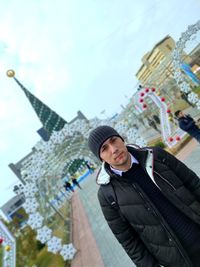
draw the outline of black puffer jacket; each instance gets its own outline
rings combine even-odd
[[[190,134],[191,136],[196,137],[200,132],[200,130],[193,119],[190,115],[187,115],[183,116],[178,119],[179,127],[183,130]]]
[[[98,196],[101,207],[109,226],[114,234],[134,263],[139,267],[156,267],[160,266],[175,267],[192,267],[190,259],[175,235],[156,208],[137,184],[130,185],[121,179],[115,174],[111,172],[107,165],[103,163],[101,170],[97,178],[97,183],[101,185],[99,189]],[[200,224],[200,181],[197,175],[181,162],[173,156],[162,149],[158,147],[142,149],[138,149],[128,146],[128,150],[139,162],[149,175],[153,181],[160,189],[167,198],[174,203],[174,205],[198,224]],[[102,191],[104,186],[111,182],[116,194],[118,204],[121,212],[126,219],[125,221],[119,214],[119,211],[111,207],[104,195]]]

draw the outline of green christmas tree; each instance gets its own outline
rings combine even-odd
[[[13,76],[14,79],[24,92],[26,96],[29,100],[36,113],[40,120],[42,124],[44,129],[48,132],[49,135],[51,135],[53,131],[58,131],[62,129],[67,122],[55,112],[46,105],[40,100],[31,93],[14,77]]]

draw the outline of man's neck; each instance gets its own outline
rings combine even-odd
[[[113,167],[110,165],[111,170],[115,173],[121,176],[123,172],[125,172],[129,170],[132,166],[133,162],[134,163],[138,164],[139,163],[136,158],[134,158],[129,152],[129,158],[127,164],[127,165],[122,168],[117,168],[117,169]]]

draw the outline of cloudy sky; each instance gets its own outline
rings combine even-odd
[[[131,96],[137,83],[135,75],[141,64],[141,57],[169,33],[177,41],[182,33],[186,30],[188,25],[193,24],[199,19],[200,4],[198,0],[170,0],[166,1],[158,0],[127,0],[121,1],[115,0],[60,0],[56,1],[50,0],[9,0],[0,2],[0,138],[0,206],[10,197],[16,177],[7,166],[11,162],[15,163],[27,154],[39,139],[35,131],[42,126],[24,94],[14,81],[6,76],[6,70],[15,69],[16,77],[34,94],[69,122],[80,109],[89,119],[95,116],[101,116],[101,110],[106,110],[104,116],[109,116],[121,110],[120,104],[126,105],[128,99],[124,96]]]

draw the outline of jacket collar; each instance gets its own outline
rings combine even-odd
[[[109,183],[111,178],[118,177],[118,175],[113,173],[107,163],[103,162],[100,170],[98,174],[97,175],[97,180],[96,178],[97,184],[101,185],[104,184],[104,185]],[[130,153],[138,160],[139,164],[140,164],[145,168],[148,151],[148,148],[140,148],[134,145],[127,145],[127,148]]]

